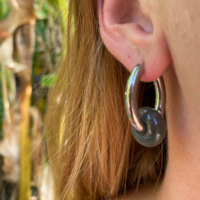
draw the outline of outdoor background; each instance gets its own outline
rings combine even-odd
[[[63,22],[65,21],[63,16],[67,16],[66,9],[67,0],[0,0],[0,200],[52,200],[53,195],[52,187],[53,189],[52,177],[47,154],[45,140],[45,129],[44,125],[48,94],[56,80],[56,73],[59,66],[59,62],[62,52],[62,40],[65,27]]]

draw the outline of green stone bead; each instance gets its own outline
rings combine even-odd
[[[166,124],[161,114],[156,110],[152,108],[147,107],[143,107],[138,109],[139,116],[141,120],[142,121],[143,121],[146,127],[146,130],[143,132],[139,132],[136,130],[131,126],[131,130],[134,137],[137,142],[144,146],[148,147],[152,147],[156,146],[162,142],[165,136],[166,130]]]

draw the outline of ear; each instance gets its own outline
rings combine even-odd
[[[155,80],[161,76],[171,62],[171,58],[166,38],[164,32],[160,23],[155,13],[149,4],[151,1],[139,0],[99,0],[99,17],[101,37],[102,37],[104,43],[110,52],[130,71],[139,63],[144,65],[144,72],[141,80],[147,82]]]

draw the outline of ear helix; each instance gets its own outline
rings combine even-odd
[[[165,136],[166,130],[166,124],[164,118],[166,95],[164,82],[162,77],[161,77],[154,81],[155,92],[156,96],[155,108],[143,107],[138,109],[137,104],[138,88],[139,84],[143,71],[143,67],[140,63],[134,67],[134,68],[129,77],[126,88],[125,95],[125,103],[128,117],[131,123],[131,129],[133,136],[137,142],[146,147],[154,147],[160,144],[163,140]]]

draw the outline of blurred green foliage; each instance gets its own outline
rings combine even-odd
[[[52,88],[55,83],[57,75],[56,74],[57,63],[60,59],[61,55],[62,44],[61,39],[62,41],[62,31],[57,18],[54,18],[54,15],[50,15],[47,19],[38,20],[35,25],[36,40],[35,43],[35,51],[33,57],[33,65],[32,72],[33,82],[33,86],[32,105],[36,105],[44,117],[47,105],[46,106],[47,98],[48,88]]]
[[[2,89],[0,89],[0,140],[4,139],[3,138],[3,132],[2,128],[4,116],[4,111],[3,98]],[[0,62],[0,88],[2,88],[2,66]]]
[[[43,114],[44,114],[46,108],[47,94],[48,88],[52,88],[55,83],[57,75],[55,70],[57,66],[56,64],[59,60],[61,56],[62,42],[62,33],[64,30],[64,23],[66,15],[66,7],[68,0],[35,0],[33,5],[35,14],[38,19],[35,24],[35,49],[33,57],[32,75],[33,83],[33,88],[32,105],[36,105]],[[5,20],[9,15],[11,11],[11,5],[9,0],[0,0],[0,20]],[[2,90],[0,89],[0,123],[0,130],[2,130],[1,126],[3,117],[3,109]],[[9,76],[6,75],[6,85],[9,90]],[[14,53],[14,60],[19,63],[18,55]],[[2,89],[1,77],[0,79],[0,86]],[[6,74],[10,71],[6,70]],[[0,77],[1,75],[1,68],[0,70]]]
[[[9,1],[7,0],[0,0],[0,20],[2,20],[6,19],[11,11],[11,7]]]
[[[36,16],[40,19],[47,19],[49,16],[50,15],[54,13],[54,9],[49,3],[47,0],[43,0],[42,4],[41,5],[41,0],[35,0],[34,3],[34,7]]]
[[[11,48],[13,60],[16,62],[20,62],[18,48],[16,40],[17,36],[16,31],[30,23],[31,25],[35,26],[35,36],[33,31],[33,33],[35,40],[35,48],[33,56],[31,55],[33,59],[30,63],[32,63],[32,88],[31,107],[36,108],[40,112],[40,116],[42,116],[42,120],[44,120],[46,111],[47,103],[47,96],[48,90],[52,88],[56,82],[57,76],[57,64],[61,58],[63,41],[63,33],[65,30],[66,16],[67,18],[66,7],[67,0],[35,0],[33,5],[36,18],[29,21],[24,22],[13,29],[16,29],[15,32],[8,36],[14,37]],[[5,116],[7,116],[7,107],[4,112],[4,104],[3,100],[5,96],[8,100],[8,104],[13,105],[20,100],[20,85],[21,87],[20,76],[24,74],[15,74],[8,68],[6,68],[4,73],[4,64],[2,73],[2,64],[0,62],[0,140],[3,139],[3,133],[2,128]],[[7,19],[10,13],[13,14],[11,4],[10,5],[11,0],[0,0],[0,21]],[[45,133],[43,129],[43,125],[43,121],[40,120],[42,125],[40,126],[42,127],[39,131],[43,132],[43,140],[45,140]],[[33,128],[31,125],[29,131],[27,127],[27,129],[32,136],[33,133]],[[4,34],[1,39],[3,43],[8,35]],[[19,180],[29,180],[28,176],[24,176]],[[25,170],[20,171],[20,177],[23,174]],[[5,95],[5,88],[7,89],[8,95]],[[10,25],[13,22],[10,16]],[[24,2],[31,2],[28,0],[24,0]],[[23,162],[20,166],[25,166]],[[10,81],[12,76],[13,83]],[[48,161],[47,157],[45,157],[46,162]],[[25,195],[25,192],[20,193]],[[32,10],[32,3],[30,6]],[[15,99],[12,101],[9,99]],[[28,103],[30,100],[29,96]],[[20,138],[20,143],[22,140]],[[29,105],[26,107],[29,108]],[[20,0],[20,4],[22,1]],[[17,12],[17,8],[15,11]],[[4,84],[2,84],[2,80]],[[23,135],[22,133],[19,134]],[[21,188],[21,181],[20,186]]]
[[[54,86],[55,82],[56,82],[57,76],[56,74],[51,74],[53,75],[49,74],[48,75],[44,75],[42,78],[41,83],[41,87],[45,88],[45,87],[49,88]]]

